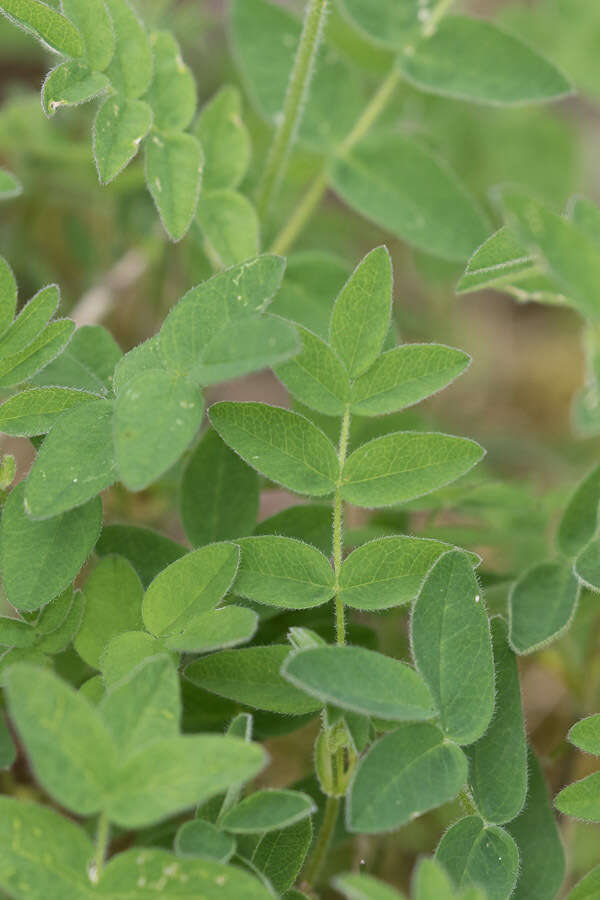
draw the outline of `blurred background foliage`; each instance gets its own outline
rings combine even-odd
[[[575,483],[598,461],[599,437],[576,438],[570,424],[570,401],[585,379],[580,317],[567,309],[520,303],[504,294],[489,291],[458,298],[452,293],[462,269],[414,251],[351,212],[330,193],[295,244],[293,252],[326,250],[340,257],[339,277],[320,289],[335,290],[365,251],[385,240],[395,260],[395,322],[402,339],[444,342],[467,350],[474,358],[470,371],[442,396],[398,416],[398,428],[429,426],[474,437],[488,449],[487,458],[474,474],[399,513],[393,510],[370,516],[350,511],[350,543],[391,531],[412,532],[442,538],[479,552],[484,560],[480,572],[491,611],[504,611],[509,583],[528,566],[551,556],[557,518]],[[101,321],[125,351],[154,333],[175,300],[212,271],[195,226],[178,245],[168,242],[144,185],[142,162],[137,159],[110,187],[99,187],[89,139],[90,107],[68,109],[48,121],[40,110],[39,87],[51,62],[37,42],[0,18],[0,163],[18,175],[24,194],[3,206],[0,221],[0,246],[14,268],[24,301],[46,282],[61,284],[63,313],[73,315],[79,324]],[[574,192],[600,200],[600,4],[595,0],[464,0],[462,9],[500,21],[560,65],[577,87],[577,95],[544,108],[495,109],[427,96],[403,84],[385,115],[386,122],[418,136],[449,161],[485,207],[494,225],[501,224],[488,195],[493,185],[519,183],[559,212]],[[600,710],[600,600],[590,592],[584,592],[574,624],[564,638],[520,663],[529,734],[555,789],[589,772],[592,763],[565,744],[566,729],[579,717]],[[139,0],[139,10],[149,28],[165,25],[174,31],[197,81],[200,106],[224,83],[240,84],[228,43],[226,5],[218,0]],[[457,811],[447,807],[420,819],[397,835],[362,842],[353,850],[371,871],[404,886],[416,854],[434,849],[440,830]],[[183,537],[175,505],[179,468],[148,491],[133,496],[115,487],[106,498],[107,519],[149,525],[181,541]],[[358,43],[334,9],[328,20],[328,39],[355,65],[368,93],[389,62],[387,54]],[[273,736],[269,742],[274,761],[269,783],[289,783],[307,772],[314,726],[291,737]],[[307,151],[296,152],[263,242],[264,247],[290,214],[318,163]],[[600,861],[597,827],[562,821],[573,881]],[[399,656],[406,647],[405,613],[397,610],[377,616],[357,616],[356,628],[371,629],[382,650]],[[215,389],[213,396],[287,403],[285,391],[270,374],[262,374]],[[246,100],[243,115],[252,137],[253,157],[244,190],[251,192],[263,164],[271,133]],[[263,519],[295,501],[279,490],[265,490],[260,511]],[[215,699],[203,712],[201,726],[219,729],[231,711]],[[27,440],[5,440],[3,449],[16,452],[22,473],[33,457]],[[354,443],[373,433],[378,421],[357,422],[352,436]],[[341,833],[332,865],[354,862]],[[275,639],[287,624],[282,618],[272,631]],[[273,735],[273,716],[263,732]]]

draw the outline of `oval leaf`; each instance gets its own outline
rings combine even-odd
[[[255,536],[238,541],[241,551],[240,565],[234,588],[236,594],[267,605],[292,609],[302,609],[317,606],[328,601],[334,594],[334,574],[329,560],[317,549],[300,541],[281,536]]]
[[[579,594],[579,586],[576,578],[567,566],[558,562],[537,565],[523,574],[513,586],[509,596],[510,643],[517,654],[530,653],[557,638],[568,626],[576,610]]]

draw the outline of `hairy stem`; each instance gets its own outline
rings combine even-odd
[[[340,804],[340,798],[328,796],[326,802],[324,816],[314,850],[305,870],[303,880],[309,889],[314,885],[318,878],[326,858],[336,825]]]
[[[289,81],[280,122],[278,126],[268,155],[265,169],[259,187],[257,199],[257,208],[260,219],[263,220],[268,211],[276,189],[285,171],[290,151],[300,122],[314,67],[314,60],[321,41],[328,0],[308,0],[301,37]]]
[[[339,475],[334,497],[333,510],[333,531],[332,542],[335,585],[336,642],[342,646],[345,642],[345,617],[343,601],[340,596],[339,579],[341,570],[343,550],[343,501],[341,495],[341,476],[347,453],[351,416],[349,406],[347,406],[342,419],[338,451]]]
[[[96,838],[96,849],[93,862],[93,876],[92,880],[96,883],[99,881],[102,871],[108,847],[109,839],[109,820],[105,813],[101,813],[98,819]]]

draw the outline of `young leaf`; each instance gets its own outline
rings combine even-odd
[[[305,819],[283,830],[268,832],[260,841],[254,852],[252,859],[253,866],[264,875],[275,891],[280,895],[284,894],[295,882],[300,872],[312,841],[313,831],[310,819]]]
[[[381,246],[370,252],[359,264],[348,280],[337,298],[333,309],[330,326],[330,344],[344,364],[351,378],[355,378],[367,370],[379,355],[389,328],[392,301],[393,277],[390,255],[386,247]]]
[[[326,415],[342,416],[350,397],[350,384],[348,376],[340,360],[333,350],[319,337],[306,329],[298,328],[302,344],[301,352],[288,361],[276,367],[274,372],[294,397],[308,407]]]
[[[197,857],[223,863],[227,863],[235,851],[236,845],[233,836],[222,831],[210,822],[198,818],[182,824],[176,833],[174,848],[178,857]]]
[[[288,259],[285,277],[281,288],[272,304],[272,312],[299,324],[325,341],[329,339],[329,328],[334,299],[340,293],[350,274],[347,265],[335,256],[320,251],[307,251],[294,254]]]
[[[128,756],[122,765],[106,804],[106,812],[111,821],[127,829],[145,827],[199,803],[217,794],[230,785],[250,780],[265,766],[266,754],[259,745],[242,741],[236,738],[211,735],[187,735],[170,737],[159,737]]]
[[[484,104],[509,105],[550,101],[569,94],[573,89],[566,78],[549,62],[525,44],[493,23],[463,16],[447,16],[441,20],[434,32],[404,46],[398,57],[398,64],[404,77],[417,88],[440,95]],[[460,66],[456,66],[456,59],[462,60]]]
[[[239,548],[228,542],[208,545],[191,552],[174,562],[156,576],[145,592],[142,608],[144,623],[148,631],[158,636],[171,635],[187,627],[199,616],[214,609],[233,582],[239,564]]]
[[[424,682],[416,672],[405,663],[361,647],[347,646],[322,646],[296,652],[287,658],[281,670],[283,676],[293,684],[322,701],[356,712],[396,721],[411,721],[434,718],[435,712],[432,697]]]
[[[11,667],[4,677],[10,716],[18,731],[38,780],[57,802],[80,815],[91,815],[102,808],[116,769],[115,745],[98,712],[69,685],[49,671],[22,662]]]
[[[196,83],[191,71],[182,60],[180,48],[173,34],[168,31],[158,31],[150,36],[153,54],[153,78],[145,98],[147,103],[151,106],[154,116],[154,126],[160,131],[184,131],[193,119],[196,106]]]
[[[104,683],[109,691],[117,684],[147,659],[165,653],[164,642],[141,630],[122,632],[111,638],[101,655],[100,666]]]
[[[236,594],[267,605],[291,609],[302,609],[320,605],[328,601],[334,595],[334,574],[329,560],[317,549],[300,541],[281,536],[256,536],[238,540],[241,550],[240,565],[234,588]]]
[[[507,825],[506,829],[518,846],[520,863],[518,880],[514,892],[511,896],[512,900],[554,900],[558,893],[564,878],[566,866],[565,853],[552,809],[542,769],[533,751],[529,750],[528,757],[529,782],[526,803],[519,816]]]
[[[188,552],[186,547],[150,529],[134,526],[117,524],[105,526],[96,546],[96,552],[100,557],[117,553],[129,560],[138,574],[145,589],[159,572]]]
[[[111,334],[103,326],[91,325],[78,328],[65,351],[33,380],[39,385],[62,386],[85,390],[104,395],[112,390],[112,377],[115,366],[122,356],[122,352]]]
[[[12,491],[5,504],[0,525],[0,559],[3,582],[9,602],[17,609],[27,611],[36,610],[58,595],[72,582],[95,545],[100,531],[102,516],[102,503],[97,497],[83,506],[44,521],[34,521],[26,515],[24,505],[25,484],[21,483]]]
[[[368,136],[350,151],[334,160],[331,170],[332,186],[344,201],[355,210],[410,244],[433,255],[452,261],[465,261],[488,235],[488,225],[476,203],[451,169],[414,140],[396,133]]]
[[[404,536],[390,536],[367,542],[353,551],[343,562],[339,582],[344,604],[363,610],[385,609],[407,603],[415,599],[425,576],[437,559],[448,550],[452,549],[451,545],[429,539]]]
[[[168,656],[162,655],[146,659],[133,669],[130,675],[111,688],[99,705],[99,709],[120,753],[126,755],[159,738],[171,737],[178,734],[181,711],[179,684],[176,668]]]
[[[20,436],[30,436],[44,434],[50,430],[62,414],[66,411],[97,399],[97,395],[84,391],[59,387],[53,388],[30,389],[17,394],[7,400],[0,408],[0,431],[5,434]]]
[[[246,172],[250,156],[250,143],[249,136],[241,117],[241,100],[239,92],[235,87],[226,85],[203,107],[197,120],[194,130],[203,147],[205,159],[204,191],[213,191],[225,189],[235,189],[241,182]]]
[[[259,498],[259,480],[255,471],[247,465],[221,439],[215,429],[209,429],[204,435],[187,464],[182,479],[180,493],[180,512],[185,533],[193,547],[213,542],[232,539],[252,533],[257,518]],[[0,406],[0,424],[2,408]]]
[[[596,772],[562,789],[555,799],[555,806],[562,813],[586,822],[600,822],[600,772]]]
[[[411,818],[450,801],[457,795],[467,776],[467,762],[461,749],[445,739],[443,733],[435,726],[428,723],[403,724],[376,742],[362,759],[355,772],[347,801],[346,818],[349,831],[370,834],[392,830],[408,822]]]
[[[404,900],[404,896],[390,886],[366,874],[349,873],[335,876],[332,882],[333,886],[348,900]],[[442,894],[436,900],[447,900]],[[420,896],[418,900],[424,900]]]
[[[549,562],[534,566],[522,575],[512,587],[509,597],[510,644],[517,654],[530,653],[559,636],[566,628],[574,615],[578,601],[580,588],[577,579],[569,568],[563,562]]]
[[[51,285],[42,289],[28,301],[0,342],[0,353],[2,357],[8,357],[26,349],[31,342],[38,338],[56,310],[60,300],[59,288],[55,285]]]
[[[104,0],[113,24],[116,41],[113,56],[106,72],[114,90],[128,99],[137,99],[146,91],[151,81],[153,63],[150,42],[143,26],[126,0]]]
[[[495,674],[495,710],[490,726],[484,735],[466,751],[469,762],[469,785],[478,811],[487,823],[502,824],[511,821],[520,813],[524,805],[527,792],[527,752],[517,662],[507,640],[507,629],[503,620],[497,617],[492,620],[491,628]]]
[[[109,641],[118,634],[139,628],[142,622],[141,618],[142,586],[136,573],[128,561],[119,556],[108,556],[100,561],[88,579],[84,589],[85,610],[81,627],[74,642],[75,648],[84,661],[94,668],[99,669],[101,656]]]
[[[351,409],[355,414],[371,416],[394,412],[415,404],[444,388],[462,373],[470,363],[470,357],[462,351],[436,344],[406,344],[382,354],[370,369],[353,383],[351,397]]]
[[[518,284],[521,280],[539,272],[539,267],[527,251],[508,227],[504,226],[486,240],[472,255],[461,279],[454,290],[459,294],[467,293],[487,288]]]
[[[15,279],[11,269],[6,261],[0,256],[0,336],[5,334],[12,322],[15,314],[17,302],[17,287]]]
[[[240,803],[229,810],[222,818],[221,825],[224,830],[237,834],[250,834],[271,831],[285,828],[309,816],[316,811],[316,806],[309,795],[297,791],[272,789],[257,791],[243,799]]]
[[[222,267],[234,265],[257,255],[260,249],[260,223],[254,206],[246,196],[234,190],[221,189],[209,191],[204,190],[200,197],[196,214],[196,218],[202,232],[210,247],[210,252],[214,254]]]
[[[47,116],[52,117],[62,106],[72,106],[87,102],[107,90],[111,86],[108,78],[100,72],[93,71],[88,64],[80,60],[71,60],[61,64],[49,72],[42,86],[42,106]]]
[[[116,481],[116,468],[114,458],[112,428],[114,406],[112,400],[96,399],[65,412],[53,427],[42,445],[26,482],[25,501],[28,514],[37,519],[46,519],[82,505]]]
[[[12,387],[30,378],[46,366],[62,351],[69,341],[74,329],[74,323],[68,319],[61,319],[51,323],[42,331],[40,335],[23,349],[5,358],[0,361],[0,387]]]
[[[208,344],[230,322],[253,313],[263,313],[281,283],[285,266],[285,259],[272,255],[262,255],[218,274],[189,291],[169,313],[160,331],[159,350],[165,365],[179,374],[188,375],[193,372],[199,358]]]
[[[75,26],[57,10],[38,0],[2,0],[0,11],[16,24],[32,34],[53,51],[71,57],[80,57],[84,51],[84,46],[81,34]]]
[[[186,675],[193,683],[206,690],[255,708],[284,714],[299,715],[316,711],[322,704],[290,684],[280,674],[281,666],[290,652],[289,645],[272,645],[263,647],[254,647],[237,650],[226,650],[194,661],[186,668]]]
[[[268,477],[297,493],[319,496],[332,493],[338,476],[339,467],[335,449],[325,434],[307,419],[291,411],[261,403],[244,403],[222,402],[213,405],[210,410],[211,422],[226,443],[251,465]]]
[[[128,489],[136,491],[146,487],[171,467],[189,445],[200,426],[203,414],[203,401],[201,393],[183,379],[160,370],[153,370],[142,373],[129,382],[116,401],[113,432],[117,467],[119,477]]]
[[[468,439],[433,433],[397,432],[378,437],[361,446],[347,459],[343,469],[341,493],[344,499],[356,505],[372,508],[402,503],[420,497],[452,482],[470,470],[483,456],[485,451],[475,442]]]
[[[452,550],[445,554],[435,563],[422,586],[415,605],[411,625],[411,643],[416,665],[428,684],[439,710],[441,728],[447,737],[461,744],[470,744],[482,736],[489,725],[494,708],[494,668],[488,618],[471,562],[464,552]]]
[[[190,623],[177,629],[164,639],[164,644],[168,649],[180,652],[206,653],[214,650],[228,648],[247,641],[253,637],[257,629],[259,619],[257,613],[250,609],[231,605],[195,616]]]
[[[1,796],[0,801],[0,839],[3,849],[3,863],[0,869],[0,887],[7,896],[16,897],[21,894],[25,883],[30,900],[41,900],[65,897],[81,900],[90,896],[90,883],[87,868],[95,850],[84,829],[46,805],[40,805],[17,797]]]
[[[62,10],[69,20],[79,29],[84,45],[84,56],[93,71],[101,72],[108,66],[113,56],[115,45],[115,35],[112,20],[105,5],[104,0],[61,0],[61,6]]]
[[[138,152],[139,145],[152,126],[152,111],[148,104],[140,100],[126,98],[118,94],[107,97],[99,108],[93,125],[93,142],[94,156],[100,182],[104,184],[110,183]]]
[[[173,241],[181,240],[189,228],[195,213],[199,195],[204,161],[201,144],[195,137],[186,133],[173,132],[166,134],[154,132],[145,143],[145,172],[146,182],[164,226]]]
[[[469,816],[460,820],[445,833],[436,851],[435,858],[446,868],[457,888],[461,888],[478,884],[485,887],[487,897],[491,900],[507,900],[512,894],[517,879],[519,863],[519,854],[515,842],[507,832],[495,825],[488,826],[477,816]]]
[[[597,531],[600,500],[600,466],[597,466],[585,477],[572,496],[560,520],[557,537],[557,543],[560,550],[568,557],[576,556],[592,539]]]

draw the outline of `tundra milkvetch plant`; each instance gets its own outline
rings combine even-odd
[[[62,57],[41,88],[45,113],[98,98],[92,147],[101,183],[112,182],[143,146],[145,180],[170,238],[181,240],[192,225],[215,272],[174,304],[155,335],[125,354],[105,328],[55,317],[61,296],[55,284],[43,288],[19,310],[15,277],[5,261],[0,264],[0,430],[32,441],[37,453],[26,478],[15,484],[14,459],[3,460],[0,565],[9,614],[0,619],[0,675],[6,711],[0,734],[1,763],[10,767],[21,749],[32,770],[31,798],[0,796],[0,888],[15,898],[299,898],[332,887],[348,899],[402,896],[373,876],[330,862],[340,840],[359,846],[457,800],[432,858],[419,860],[410,883],[414,900],[554,900],[561,888],[566,862],[540,762],[527,742],[516,658],[549,642],[570,624],[583,582],[596,587],[598,473],[577,492],[560,521],[557,559],[540,564],[516,581],[505,614],[488,616],[477,552],[414,533],[404,508],[459,481],[483,459],[483,447],[467,437],[408,427],[397,415],[447,387],[468,368],[469,355],[442,343],[399,343],[392,320],[393,271],[385,245],[369,251],[353,270],[327,254],[284,258],[329,187],[353,210],[419,250],[453,263],[471,260],[460,289],[500,282],[565,297],[593,320],[593,270],[579,279],[581,252],[592,260],[593,239],[514,191],[503,195],[510,223],[490,238],[487,216],[447,164],[384,116],[401,81],[424,93],[483,104],[508,105],[555,100],[571,91],[565,77],[547,60],[491,22],[450,14],[450,4],[389,0],[308,0],[303,23],[268,0],[234,0],[231,5],[231,44],[250,101],[275,134],[254,194],[248,197],[249,138],[237,89],[226,85],[196,114],[196,84],[170,31],[149,33],[125,0],[63,0],[61,8],[35,0],[0,0],[0,9]],[[130,521],[106,524],[102,499],[169,484],[172,471],[180,477],[177,505],[186,545]],[[315,770],[283,788],[269,776],[267,741],[310,725]],[[289,393],[290,408],[259,402],[209,401],[214,385],[269,368]],[[296,148],[310,155],[314,175],[287,222],[279,222],[278,202]],[[560,792],[559,810],[598,820],[597,775]],[[259,496],[276,485],[304,500],[258,523]],[[407,636],[404,654],[381,653],[373,622],[378,615]],[[370,541],[345,526],[345,512],[386,508]],[[585,719],[570,732],[576,746],[599,752],[596,719]],[[367,100],[351,54],[368,54],[379,77]],[[0,189],[8,199],[20,190],[13,176],[1,172]],[[590,896],[585,879],[571,897]],[[262,253],[261,231],[273,244]]]

